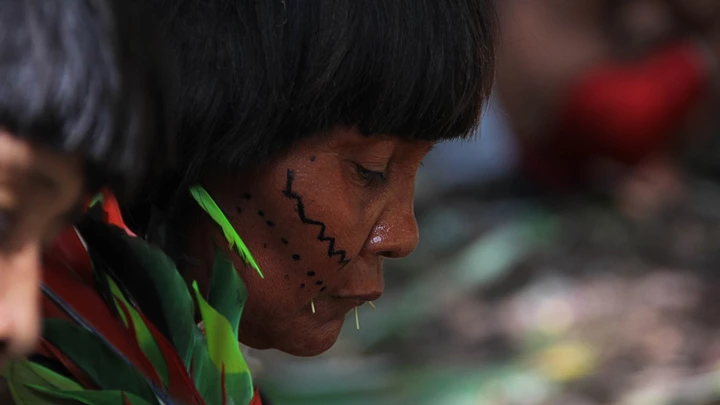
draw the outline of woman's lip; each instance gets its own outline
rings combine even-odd
[[[346,300],[360,301],[365,302],[378,300],[382,294],[381,292],[374,292],[372,293],[352,295],[341,295],[333,296],[334,298]]]

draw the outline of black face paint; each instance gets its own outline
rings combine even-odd
[[[327,288],[327,286],[323,286],[320,290],[320,292],[324,292]]]
[[[307,274],[310,277],[314,277],[316,273],[313,271],[308,271]]]
[[[303,282],[300,286],[301,288],[305,288],[306,284],[304,283]]]
[[[281,238],[281,242],[285,245],[288,245],[289,241],[285,238]]]
[[[287,274],[285,274],[283,278],[287,280],[289,279],[289,275]]]
[[[270,227],[274,227],[275,225],[276,224],[272,221],[268,220],[267,222],[266,220],[266,224]]]
[[[293,253],[292,258],[294,261],[299,261],[301,258],[299,254],[294,254]]]
[[[237,207],[237,211],[240,215],[242,212],[242,211],[241,207]]]
[[[258,214],[260,217],[264,217],[265,214],[264,213],[261,209],[260,211],[259,209]]]
[[[322,280],[318,280],[315,284],[319,286],[323,284],[324,282]]]
[[[253,196],[249,193],[245,193],[243,194],[243,198],[244,198],[248,200],[250,200],[252,197]]]
[[[314,155],[310,157],[310,161],[313,162],[316,160],[316,155],[315,157]]]
[[[287,169],[286,189],[282,192],[286,197],[295,200],[299,218],[303,224],[317,226],[320,228],[317,239],[322,242],[329,242],[328,251],[328,257],[339,256],[338,264],[341,265],[340,270],[350,262],[350,259],[346,259],[346,250],[335,250],[335,237],[325,236],[326,226],[323,222],[305,217],[303,198],[292,189],[295,176],[295,172],[291,169]]]

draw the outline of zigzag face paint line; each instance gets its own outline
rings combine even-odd
[[[298,193],[293,190],[293,184],[295,177],[295,171],[291,169],[287,169],[286,182],[286,187],[283,193],[286,197],[295,200],[298,215],[303,224],[315,226],[319,227],[319,232],[317,236],[317,239],[322,242],[328,242],[328,257],[339,256],[338,264],[341,264],[340,269],[344,268],[350,261],[350,259],[346,259],[346,251],[342,249],[336,250],[335,247],[336,240],[334,237],[326,235],[327,226],[324,222],[314,219],[308,218],[305,213],[305,209],[303,199]],[[299,259],[292,258],[295,260],[300,260]]]

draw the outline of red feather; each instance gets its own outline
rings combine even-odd
[[[102,192],[104,197],[103,206],[104,214],[105,212],[104,218],[107,223],[121,228],[129,235],[135,237],[136,235],[125,225],[119,205],[116,199],[110,191],[104,188]]]
[[[74,227],[68,227],[55,238],[45,255],[46,258],[51,258],[60,262],[67,268],[78,274],[79,277],[88,284],[92,284],[93,280],[92,265],[89,257]]]
[[[225,370],[225,364],[223,363],[221,371],[221,385],[222,401],[222,405],[227,405],[227,391],[226,387]]]
[[[256,388],[255,393],[255,394],[249,405],[262,405],[262,403],[259,392]]]
[[[60,307],[47,296],[43,295],[41,304],[42,308],[43,319],[62,318],[60,319],[72,320]]]
[[[44,282],[51,291],[63,300],[73,310],[95,329],[142,373],[158,386],[162,386],[160,378],[152,365],[138,346],[137,342],[131,339],[124,328],[113,315],[97,292],[76,278],[70,270],[50,260],[46,265],[44,271]]]
[[[57,238],[47,256],[44,275],[47,287],[101,334],[109,342],[156,385],[162,387],[159,375],[140,348],[134,335],[134,324],[123,302],[119,301],[121,309],[129,323],[132,335],[112,314],[104,301],[93,288],[93,271],[90,259],[74,228],[70,228]],[[174,347],[156,327],[138,310],[139,315],[155,339],[168,367],[168,389],[170,396],[185,405],[206,405],[192,378],[192,371],[188,372]],[[66,356],[48,342],[43,340],[39,353],[55,359],[62,363],[77,380],[87,388],[96,388],[95,384]],[[124,230],[131,236],[136,236],[124,223],[118,203],[111,193],[103,189],[103,208],[105,221]],[[44,317],[71,319],[66,312],[48,297],[44,295],[43,302]],[[224,374],[223,370],[223,397],[225,398]],[[253,400],[252,405],[261,405],[259,401]],[[124,396],[124,403],[129,404],[128,398]]]
[[[150,323],[143,313],[138,310],[138,313],[154,338],[166,362],[168,369],[168,390],[172,398],[177,400],[184,404],[206,405],[201,395],[197,390],[195,385],[189,373],[174,348],[152,323]],[[132,324],[132,320],[123,302],[119,301],[127,320]]]

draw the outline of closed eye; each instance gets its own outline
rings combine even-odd
[[[367,184],[369,186],[375,186],[380,185],[387,180],[385,173],[377,171],[371,170],[359,164],[355,164],[355,167],[358,174]]]

